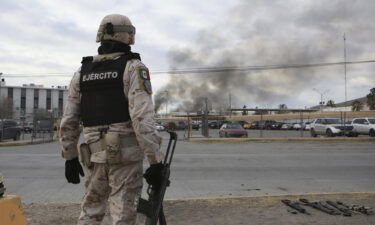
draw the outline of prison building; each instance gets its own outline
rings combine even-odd
[[[13,119],[21,120],[32,121],[36,112],[41,111],[49,112],[54,118],[58,118],[62,116],[64,107],[68,96],[67,86],[59,86],[48,88],[42,86],[44,85],[26,84],[19,86],[7,86],[3,80],[0,87],[0,104],[3,109],[8,108],[8,112],[7,115],[11,115]]]

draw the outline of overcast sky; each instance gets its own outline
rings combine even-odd
[[[344,100],[344,66],[338,66],[296,69],[253,71],[242,73],[217,73],[192,75],[186,74],[182,75],[152,74],[153,71],[166,71],[172,69],[232,66],[252,66],[304,64],[344,61],[343,34],[346,33],[347,61],[375,60],[374,25],[375,13],[375,1],[370,0],[354,1],[295,0],[265,1],[258,0],[248,1],[235,0],[229,1],[214,0],[146,1],[98,1],[86,0],[64,1],[28,1],[24,0],[12,1],[0,0],[0,26],[2,30],[0,38],[0,70],[5,78],[7,85],[21,85],[25,83],[42,84],[46,86],[68,85],[74,71],[79,68],[82,56],[95,55],[98,45],[95,41],[96,32],[101,19],[108,14],[117,13],[126,15],[131,19],[137,30],[136,42],[132,50],[140,53],[143,61],[151,71],[153,88],[156,93],[169,89],[174,97],[174,103],[183,102],[188,103],[186,109],[190,109],[192,101],[208,95],[215,104],[223,104],[228,101],[228,95],[232,94],[232,105],[240,107],[246,105],[250,107],[276,107],[280,104],[285,104],[290,108],[296,108],[315,105],[320,101],[320,93],[329,90],[323,97],[326,102],[329,98],[339,103]],[[347,65],[348,99],[363,97],[375,86],[374,63]]]

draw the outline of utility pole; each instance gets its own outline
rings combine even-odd
[[[344,72],[345,88],[345,110],[347,106],[347,72],[346,61],[347,63],[346,54],[346,39],[345,32],[343,36],[344,48]]]
[[[344,71],[345,87],[345,112],[347,108],[347,73],[346,60],[347,62],[346,55],[346,39],[345,32],[343,36],[344,50]],[[346,111],[344,114],[344,135],[345,137],[347,132],[346,129]]]
[[[319,101],[320,108],[320,112],[322,112],[322,108],[324,104],[323,97],[323,95],[329,92],[329,90],[326,90],[323,92],[320,91],[315,88],[313,88],[313,90],[320,94],[320,103]]]
[[[202,127],[202,135],[205,137],[209,137],[208,122],[208,98],[205,98],[205,108],[203,116]]]
[[[230,116],[230,118],[232,114],[231,107],[231,93],[229,93],[229,104]]]

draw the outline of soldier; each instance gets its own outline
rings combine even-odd
[[[75,184],[80,183],[80,175],[85,176],[80,161],[83,165],[86,176],[85,193],[82,202],[78,224],[93,225],[101,223],[105,214],[107,201],[114,225],[131,225],[136,224],[136,204],[142,189],[143,159],[145,155],[150,165],[146,179],[150,183],[157,183],[161,175],[163,153],[159,151],[161,143],[161,138],[158,134],[154,125],[154,107],[152,101],[152,90],[148,68],[141,61],[139,54],[130,51],[130,45],[134,44],[135,28],[126,16],[115,14],[104,16],[97,33],[96,42],[100,42],[97,56],[83,58],[81,67],[74,75],[70,84],[67,103],[61,123],[60,134],[60,140],[62,147],[62,155],[65,160],[65,175],[68,182]],[[81,122],[83,126],[84,143],[77,147]]]

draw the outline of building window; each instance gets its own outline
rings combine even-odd
[[[8,95],[7,95],[9,99],[13,99],[13,88],[8,88]]]
[[[20,106],[21,110],[25,111],[26,107],[26,88],[22,88],[21,91],[21,104]]]
[[[46,105],[47,110],[50,110],[51,108],[51,90],[47,90]]]
[[[38,109],[39,103],[39,89],[34,89],[34,109]]]
[[[63,91],[61,90],[59,90],[58,105],[58,116],[61,117],[63,113]]]

